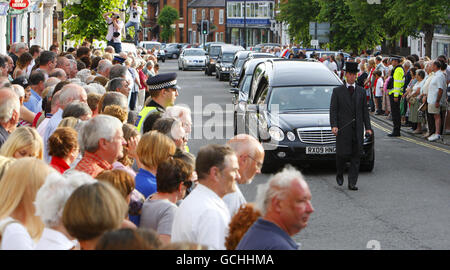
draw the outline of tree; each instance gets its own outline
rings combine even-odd
[[[277,20],[283,21],[289,24],[289,35],[294,38],[295,42],[300,42],[304,44],[310,44],[311,38],[309,31],[309,23],[315,20],[319,12],[319,3],[315,0],[286,0],[280,3],[280,12],[277,17]],[[300,17],[299,14],[303,14]]]
[[[170,6],[165,6],[161,11],[161,12],[158,18],[158,23],[162,28],[161,34],[161,38],[164,42],[168,42],[171,38],[175,31],[172,29],[171,25],[175,23],[175,21],[179,19],[179,15],[178,11],[174,8]]]
[[[390,19],[400,27],[399,35],[409,36],[408,35],[418,36],[419,32],[422,31],[425,36],[425,55],[431,58],[431,47],[436,25],[448,25],[450,22],[449,13],[450,15],[450,5],[448,4],[448,0],[435,0],[431,1],[427,0],[394,0],[391,7],[388,11],[387,9],[386,17]]]
[[[105,40],[107,32],[107,24],[102,16],[103,13],[118,9],[123,7],[124,0],[73,0],[67,2],[67,5],[63,8],[65,22],[64,22],[63,27],[68,33],[65,37],[65,39],[73,40],[78,44],[86,39],[92,42],[93,39]]]

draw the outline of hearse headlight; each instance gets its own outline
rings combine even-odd
[[[279,128],[274,126],[269,128],[269,134],[273,140],[274,139],[276,141],[283,141],[285,136],[283,131]]]
[[[295,140],[295,136],[293,132],[289,131],[288,133],[287,131],[287,137],[290,141],[294,141]]]

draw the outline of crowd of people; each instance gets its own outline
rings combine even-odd
[[[272,177],[267,184],[261,186],[255,206],[247,202],[237,184],[249,184],[260,171],[264,160],[264,149],[256,139],[247,135],[236,135],[224,145],[204,145],[195,156],[189,152],[188,141],[192,123],[190,108],[174,104],[181,90],[177,84],[176,73],[159,74],[157,60],[153,51],[139,51],[138,55],[122,52],[117,55],[110,45],[104,50],[91,50],[89,43],[60,53],[57,46],[52,46],[52,51],[34,45],[29,49],[25,43],[15,43],[9,49],[9,54],[0,56],[0,249],[30,250],[35,249],[69,250],[158,249],[298,249],[298,245],[291,237],[307,226],[309,215],[314,211],[308,186],[300,172],[290,167]]]

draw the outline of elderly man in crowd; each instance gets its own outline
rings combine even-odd
[[[50,163],[50,156],[48,155],[47,146],[48,138],[52,135],[54,131],[58,126],[62,119],[63,111],[71,102],[76,101],[87,103],[87,95],[83,87],[76,84],[66,84],[61,90],[60,98],[59,99],[60,103],[60,107],[56,113],[51,117],[46,128],[43,139],[44,143],[44,156],[46,161]]]
[[[119,77],[112,79],[109,82],[108,87],[108,91],[113,92],[119,92],[123,94],[127,97],[129,96],[129,84],[127,80],[123,78]]]
[[[80,134],[82,150],[84,150],[84,154],[82,158],[75,168],[76,170],[84,172],[95,178],[99,174],[104,170],[111,170],[114,162],[123,157],[123,146],[126,142],[123,137],[122,124],[117,118],[107,115],[97,115],[86,123],[82,128]]]
[[[110,77],[110,71],[112,67],[112,62],[106,59],[103,59],[99,61],[97,69],[97,76],[101,76],[107,79],[111,78]]]
[[[0,148],[10,135],[16,128],[19,121],[20,115],[20,103],[19,98],[11,89],[7,88],[1,88],[0,91]]]
[[[67,80],[67,75],[64,69],[60,68],[55,68],[49,75],[50,78],[55,77],[59,79],[60,81],[64,81]]]
[[[49,75],[53,70],[56,66],[56,59],[57,55],[53,52],[49,51],[43,51],[40,56],[39,59],[39,68],[36,70],[41,70],[44,72],[46,81],[48,79]]]
[[[238,159],[239,167],[240,180],[236,180],[238,184],[250,184],[256,174],[260,174],[264,159],[265,152],[260,142],[250,135],[245,134],[241,134],[230,139],[227,143],[234,151]],[[242,204],[248,203],[237,185],[235,186],[235,192],[225,195],[223,199],[227,206],[232,217],[238,210]]]
[[[15,43],[12,49],[12,51],[9,55],[12,59],[14,64],[13,69],[14,70],[16,63],[19,58],[23,53],[28,52],[28,48],[27,44],[22,42],[17,42],[19,43]]]
[[[65,70],[64,71],[67,76],[69,75],[71,71],[71,67],[70,60],[67,58],[63,56],[59,56],[58,55],[57,60],[56,68]]]
[[[296,250],[300,247],[291,237],[298,233],[307,226],[308,221],[310,214],[314,212],[311,202],[311,193],[307,183],[300,172],[291,167],[287,167],[281,172],[272,177],[269,182],[259,187],[257,195],[257,205],[262,215],[249,229],[243,237],[237,247],[237,250]]]
[[[192,242],[204,245],[211,249],[225,250],[225,238],[230,220],[230,214],[227,207],[222,199],[225,195],[235,191],[235,183],[240,177],[238,160],[234,152],[229,146],[212,145],[208,145],[201,148],[196,159],[196,169],[198,176],[198,185],[192,192],[181,204],[175,216],[172,228],[172,242]]]

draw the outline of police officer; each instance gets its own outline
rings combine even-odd
[[[150,115],[154,113],[160,113],[164,112],[167,107],[174,105],[176,98],[179,94],[178,92],[181,88],[177,84],[177,73],[164,73],[148,78],[147,83],[151,99],[146,100],[146,105],[139,114],[137,120],[135,124],[139,132],[143,133],[143,124]]]
[[[390,80],[388,84],[388,88],[391,107],[391,111],[393,123],[393,132],[387,136],[391,137],[397,137],[401,136],[400,132],[401,126],[401,119],[400,104],[401,98],[403,94],[403,88],[405,80],[404,72],[403,68],[401,64],[401,56],[392,56],[391,59],[393,67],[391,74]]]

